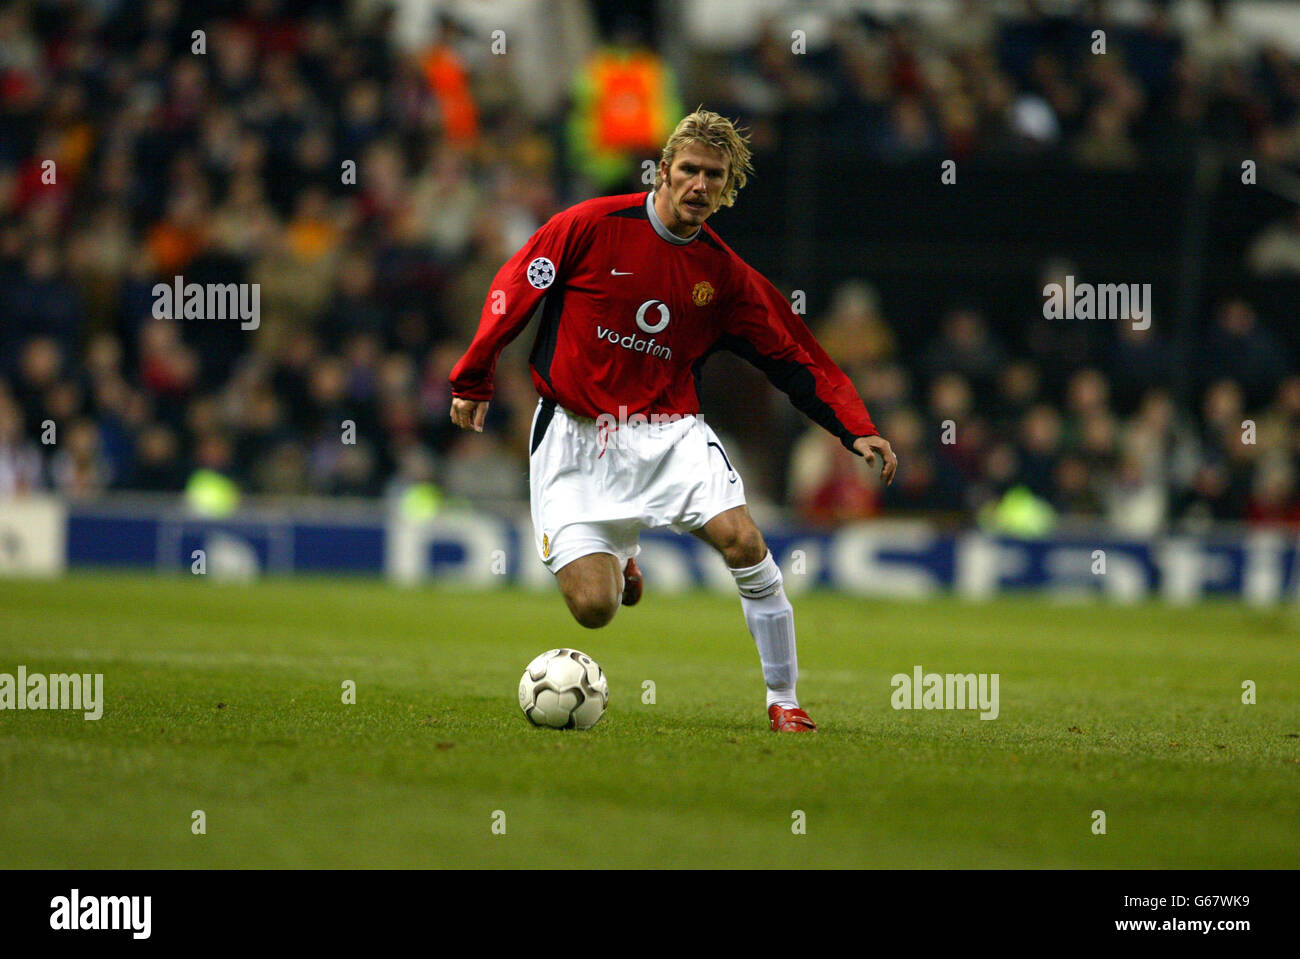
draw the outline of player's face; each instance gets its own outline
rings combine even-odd
[[[719,151],[694,143],[687,143],[678,150],[670,167],[661,162],[670,216],[664,223],[672,232],[686,234],[694,232],[720,205],[728,171],[728,159]]]

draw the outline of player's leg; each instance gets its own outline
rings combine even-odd
[[[534,417],[530,443],[530,505],[538,556],[556,578],[567,605],[576,620],[585,627],[594,629],[609,624],[632,582],[625,583],[623,569],[636,569],[631,559],[638,550],[639,525],[632,521],[585,522],[595,512],[610,512],[611,504],[603,498],[604,488],[590,461],[592,450],[583,433],[592,431],[591,421],[579,422],[559,407],[542,400]],[[634,589],[639,599],[639,571]]]
[[[798,672],[793,609],[784,591],[782,574],[746,506],[740,505],[719,513],[693,532],[722,555],[737,584],[746,621],[759,652],[767,693],[768,710],[772,728],[782,731],[805,731],[817,728],[797,704],[796,686]]]
[[[603,627],[612,620],[621,602],[624,584],[619,557],[609,553],[597,552],[581,556],[569,562],[555,573],[557,582],[571,613],[580,625],[592,629]]]

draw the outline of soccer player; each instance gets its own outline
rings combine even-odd
[[[770,729],[797,732],[817,729],[796,697],[797,662],[793,609],[782,587],[782,574],[746,508],[743,484],[714,432],[699,417],[697,381],[702,363],[715,350],[730,350],[757,366],[802,411],[870,464],[880,456],[883,482],[892,483],[898,461],[845,374],[834,364],[776,288],[734,253],[704,222],[721,206],[730,206],[752,170],[748,140],[727,118],[702,109],[682,119],[664,146],[653,191],[588,200],[554,216],[496,273],[476,335],[451,374],[453,423],[482,432],[498,356],[542,303],[539,328],[530,358],[533,382],[541,397],[533,422],[530,445],[530,499],[536,546],[578,623],[591,629],[607,625],[621,605],[634,605],[642,594],[638,539],[642,528],[667,527],[693,533],[720,552],[736,581],[746,622],[757,646],[765,679]]]

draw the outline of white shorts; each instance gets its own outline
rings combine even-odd
[[[618,558],[620,566],[638,554],[641,529],[668,527],[679,533],[697,530],[718,514],[745,503],[744,485],[712,429],[692,414],[668,423],[629,422],[608,424],[574,414],[544,399],[535,413],[530,442],[530,500],[536,547],[543,562],[553,573],[584,555],[607,552]]]

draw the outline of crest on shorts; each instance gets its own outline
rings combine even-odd
[[[527,277],[530,284],[536,289],[545,289],[553,283],[556,274],[555,267],[552,261],[545,257],[537,257],[530,262],[527,268]]]
[[[550,543],[548,534],[544,533],[543,538],[542,551],[544,559],[548,559],[550,554]]]
[[[714,297],[715,291],[711,284],[707,281],[701,281],[694,286],[692,293],[693,301],[697,307],[701,307],[707,305]]]

